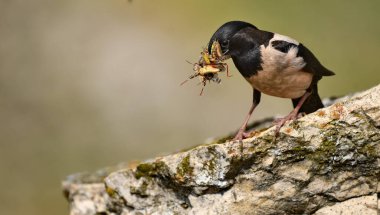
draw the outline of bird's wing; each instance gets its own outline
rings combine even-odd
[[[272,47],[279,51],[284,52],[282,53],[286,53],[288,52],[290,48],[295,47],[299,47],[296,44],[282,40],[275,40],[271,42]]]
[[[318,60],[313,54],[311,51],[301,44],[301,43],[297,45],[293,43],[281,40],[275,40],[271,42],[272,47],[284,53],[288,52],[290,48],[294,47],[298,47],[298,52],[297,57],[302,57],[304,60],[306,64],[304,68],[302,69],[306,72],[311,73],[315,75],[322,76],[330,76],[335,75],[333,72],[325,68]]]
[[[302,69],[306,72],[309,72],[316,75],[321,76],[331,76],[336,74],[323,66],[309,49],[308,49],[300,43],[298,46],[298,52],[297,56],[299,56],[303,58],[306,64],[304,68]]]

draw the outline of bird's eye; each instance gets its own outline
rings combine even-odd
[[[228,40],[225,40],[221,42],[221,46],[226,47],[228,46],[229,42]]]

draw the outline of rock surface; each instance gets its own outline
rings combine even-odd
[[[330,106],[292,122],[288,123],[282,128],[278,137],[274,138],[274,128],[262,128],[252,133],[252,137],[241,142],[226,141],[228,137],[178,153],[153,159],[131,167],[121,166],[91,174],[77,174],[69,177],[63,182],[64,192],[69,202],[72,215],[109,214],[265,214],[314,214],[318,215],[337,214],[377,214],[379,210],[377,193],[379,193],[378,183],[380,168],[380,84],[378,86],[349,98],[345,98]]]

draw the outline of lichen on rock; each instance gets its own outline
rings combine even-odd
[[[216,214],[336,214],[340,213],[345,214],[351,209],[355,211],[363,207],[350,207],[350,204],[363,202],[373,208],[377,204],[378,182],[380,171],[380,85],[353,97],[342,99],[336,103],[285,125],[281,130],[279,136],[275,139],[273,127],[257,130],[251,137],[240,142],[228,141],[228,137],[173,154],[146,161],[133,168],[121,168],[107,173],[103,180],[82,181],[69,179],[64,182],[64,188],[71,206],[71,214]],[[369,208],[368,211],[378,210]]]

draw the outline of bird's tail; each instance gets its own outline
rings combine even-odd
[[[312,93],[311,94],[306,100],[301,107],[299,111],[300,113],[303,112],[307,114],[314,112],[319,109],[324,107],[324,106],[322,102],[318,93],[317,85],[315,84],[311,89]],[[301,98],[296,98],[298,99],[292,99],[293,105],[295,108]]]

